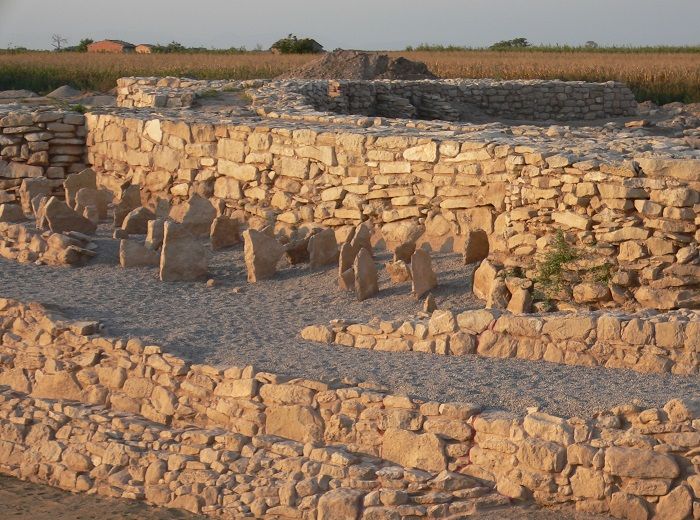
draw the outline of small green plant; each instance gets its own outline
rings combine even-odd
[[[611,280],[613,275],[612,271],[613,267],[610,263],[606,263],[601,265],[593,267],[589,270],[589,274],[591,279],[595,282],[603,283],[608,284]]]
[[[538,264],[538,273],[535,281],[541,286],[546,293],[558,290],[562,287],[562,277],[565,263],[575,260],[579,257],[579,252],[567,242],[565,235],[561,230],[558,230],[551,248],[547,251],[542,262]]]
[[[300,38],[290,33],[286,38],[280,39],[271,46],[271,50],[275,50],[282,54],[300,54],[317,53],[322,51],[322,46],[314,40],[310,38]]]
[[[79,113],[84,114],[88,111],[87,107],[81,104],[73,104],[75,105],[70,105],[69,108],[74,111]]]

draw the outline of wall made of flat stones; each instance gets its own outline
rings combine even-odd
[[[378,227],[389,246],[421,236],[436,249],[460,251],[467,231],[481,228],[489,235],[490,251],[515,266],[532,268],[560,229],[581,254],[574,267],[585,275],[602,270],[614,281],[606,300],[618,295],[621,302],[634,298],[643,306],[667,309],[697,305],[699,273],[697,243],[700,238],[700,159],[638,157],[634,162],[580,157],[544,146],[520,145],[501,140],[473,139],[467,134],[449,139],[427,132],[380,128],[370,131],[329,126],[278,121],[274,125],[192,122],[139,115],[92,114],[88,115],[87,159],[101,175],[104,186],[116,188],[126,180],[141,185],[145,200],[153,205],[158,198],[176,205],[196,193],[211,199],[221,212],[287,228],[315,225],[338,228],[368,220]]]
[[[229,479],[252,485],[255,478],[233,476],[247,471],[282,479],[279,473],[258,468],[298,468],[307,456],[311,461],[294,474],[301,480],[330,473],[329,486],[343,488],[345,479],[353,479],[366,506],[384,505],[400,516],[450,516],[450,503],[460,494],[430,496],[445,503],[415,508],[402,515],[398,505],[371,494],[385,474],[362,464],[353,465],[348,460],[369,462],[372,456],[420,472],[396,472],[400,490],[412,491],[410,482],[469,479],[470,485],[457,485],[465,498],[483,483],[493,483],[501,495],[547,503],[573,503],[579,510],[605,512],[624,519],[632,507],[638,518],[666,518],[671,510],[681,518],[691,518],[700,509],[700,458],[700,401],[672,400],[662,409],[641,409],[635,405],[621,406],[592,418],[560,418],[535,411],[523,416],[461,403],[428,402],[390,393],[370,385],[329,384],[254,371],[253,367],[221,369],[188,363],[137,340],[110,339],[97,334],[99,327],[95,322],[70,322],[54,311],[5,299],[0,300],[0,383],[34,399],[23,408],[22,399],[3,392],[0,461],[6,471],[53,483],[62,482],[79,490],[95,485],[119,495],[204,511],[204,505],[223,506],[222,489],[232,489],[231,506],[250,505],[255,498],[254,485],[232,488]],[[46,417],[35,409],[46,409],[45,398],[96,405],[88,420],[105,426],[101,429],[87,428],[98,438],[58,425],[86,415],[82,406],[56,404]],[[275,486],[266,507],[294,505],[283,501],[290,491]],[[276,466],[270,452],[292,457]],[[106,447],[116,437],[124,440],[128,447]],[[151,491],[144,487],[148,474],[157,476]],[[165,434],[152,422],[168,426]],[[363,518],[374,518],[366,507]],[[448,483],[442,492],[453,489]]]
[[[697,374],[700,366],[700,313],[696,311],[677,311],[655,314],[646,313],[626,314],[617,312],[561,313],[518,315],[493,309],[480,309],[456,314],[448,310],[435,310],[430,317],[407,321],[376,321],[369,323],[356,323],[344,320],[335,320],[329,325],[313,325],[302,330],[301,335],[308,340],[366,349],[399,352],[409,351],[447,355],[476,355],[488,357],[529,359],[576,365],[631,369],[641,372]]]
[[[24,179],[47,178],[52,188],[58,193],[62,193],[62,184],[66,175],[80,171],[85,168],[85,142],[86,132],[84,116],[80,113],[48,107],[33,108],[24,106],[6,105],[0,107],[0,204],[20,202],[19,190]]]

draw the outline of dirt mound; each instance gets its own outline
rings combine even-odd
[[[349,79],[362,80],[385,79],[403,79],[407,80],[426,79],[436,79],[424,63],[412,61],[402,57],[394,58],[382,53],[345,50],[328,53],[319,58],[299,68],[279,76],[279,79],[291,79],[295,78],[310,79]]]

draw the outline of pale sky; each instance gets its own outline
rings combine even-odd
[[[218,47],[245,46],[250,49],[260,44],[266,48],[277,39],[290,33],[316,38],[328,51],[336,48],[375,49],[402,49],[406,46],[425,43],[483,46],[505,39],[524,37],[533,43],[581,44],[592,39],[600,44],[633,45],[671,45],[700,44],[700,0],[342,0],[244,0],[0,0],[0,47],[23,46],[34,48],[50,48],[51,34],[57,33],[66,38],[71,46],[85,36],[97,40],[106,38],[127,40],[133,43],[167,43],[174,40],[188,46]]]

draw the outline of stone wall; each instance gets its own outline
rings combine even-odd
[[[679,311],[657,314],[644,313],[632,314],[603,312],[585,313],[516,315],[494,309],[481,309],[455,314],[448,310],[435,310],[430,317],[402,322],[376,321],[367,324],[337,319],[329,325],[314,325],[302,330],[301,336],[309,340],[358,348],[399,352],[409,351],[447,355],[465,355],[474,354],[487,357],[509,358],[513,357],[577,365],[632,369],[641,372],[670,372],[676,374],[697,374],[700,364],[700,313],[696,311]]]
[[[385,80],[374,81],[328,80],[285,82],[275,84],[278,89],[288,89],[301,93],[310,104],[319,111],[410,119],[434,119],[452,121],[471,121],[474,117],[486,115],[501,118],[521,120],[590,120],[635,115],[638,108],[633,94],[624,84],[615,82],[599,83],[529,80],[498,81],[489,79],[461,79],[457,80],[417,80],[413,81]]]
[[[85,168],[85,140],[86,136],[85,119],[82,114],[49,107],[36,108],[14,105],[1,105],[0,110],[0,204],[20,201],[19,189],[24,179],[47,178],[57,194],[62,192],[62,184],[66,175],[77,172]]]
[[[700,276],[696,243],[700,237],[697,214],[700,207],[700,160],[689,154],[650,156],[643,152],[633,161],[627,161],[582,137],[573,149],[561,148],[561,141],[533,140],[479,132],[450,135],[408,129],[378,128],[369,130],[309,123],[302,130],[292,122],[209,123],[138,113],[127,115],[91,113],[88,117],[88,160],[101,175],[105,185],[116,186],[127,180],[142,186],[145,199],[151,204],[160,198],[176,204],[195,193],[211,198],[224,213],[287,227],[318,225],[337,228],[367,220],[376,225],[389,245],[421,236],[436,249],[460,251],[467,231],[483,228],[489,236],[490,252],[511,265],[532,270],[559,230],[581,254],[572,267],[571,287],[603,272],[607,284],[599,300],[623,302],[635,298],[641,305],[666,309],[696,305]]]
[[[442,517],[453,514],[449,500],[471,498],[490,482],[503,495],[547,504],[574,503],[578,510],[608,512],[619,518],[665,518],[672,511],[681,519],[700,513],[700,460],[700,401],[672,400],[662,409],[641,409],[635,405],[621,406],[592,418],[565,419],[534,411],[522,416],[460,403],[425,402],[366,385],[329,384],[255,371],[252,367],[223,369],[191,364],[137,340],[110,339],[97,334],[100,325],[93,322],[70,322],[54,311],[5,299],[0,300],[0,383],[24,395],[3,393],[0,453],[0,468],[12,474],[83,490],[95,488],[100,492],[204,511],[251,504],[259,497],[251,485],[257,477],[272,478],[264,488],[266,507],[290,506],[290,488],[275,485],[293,471],[300,505],[309,479],[328,475],[327,484],[307,496],[333,488],[353,487],[365,505],[363,518],[375,518],[370,508],[384,504],[383,514]],[[426,507],[414,494],[442,481],[443,488]],[[409,492],[397,502],[371,492],[383,487]],[[382,461],[368,465],[373,456],[411,469],[389,470]],[[94,408],[48,402],[44,399],[81,402]],[[314,498],[305,503],[313,510]]]

